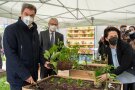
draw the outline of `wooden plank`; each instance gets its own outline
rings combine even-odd
[[[95,72],[94,71],[80,70],[69,70],[69,76],[71,77],[75,77],[79,79],[80,78],[84,78],[90,80],[94,81],[93,80],[95,79]]]
[[[101,64],[91,63],[93,64],[88,64],[88,66],[99,67],[104,67],[108,64]]]

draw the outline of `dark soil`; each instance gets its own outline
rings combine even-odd
[[[75,69],[80,70],[84,70],[95,71],[101,68],[102,67],[96,66],[92,66],[86,65],[88,66],[84,65],[80,65]]]
[[[85,80],[80,80],[68,78],[64,78],[57,76],[53,76],[47,79],[42,81],[43,82],[38,83],[38,88],[37,85],[32,85],[34,86],[29,87],[29,89],[40,90],[104,90],[103,88],[106,86],[103,84],[101,84],[103,85],[97,88],[94,86],[94,82],[93,81]],[[112,84],[113,87],[116,87],[114,88],[108,88],[108,90],[120,90],[121,87],[120,84]]]
[[[73,64],[72,63],[71,61],[58,61],[57,68],[59,70],[68,70],[72,69]]]

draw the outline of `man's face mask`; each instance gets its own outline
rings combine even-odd
[[[112,45],[117,45],[118,39],[117,37],[113,37],[109,39],[109,43]]]
[[[134,33],[134,31],[132,31],[128,33],[130,34],[130,35]]]
[[[33,18],[29,16],[25,16],[25,18],[24,16],[22,21],[28,26],[32,24],[34,20]]]
[[[58,27],[54,25],[50,25],[49,29],[53,32],[55,32],[57,28]]]

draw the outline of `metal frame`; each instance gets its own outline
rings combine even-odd
[[[109,10],[98,10],[84,9],[79,8],[78,4],[79,2],[79,0],[75,0],[77,1],[76,6],[76,8],[73,8],[65,6],[60,0],[56,0],[61,4],[59,5],[50,3],[48,2],[52,0],[41,0],[37,1],[33,0],[34,1],[30,0],[26,2],[31,3],[42,3],[42,4],[38,9],[44,5],[44,4],[53,6],[65,8],[67,11],[68,12],[60,13],[56,15],[50,16],[52,15],[48,15],[44,14],[46,15],[37,14],[37,15],[36,17],[40,20],[36,20],[39,21],[50,18],[51,17],[55,17],[68,19],[72,19],[76,18],[74,19],[79,20],[84,19],[90,23],[92,23],[91,20],[88,19],[88,18],[93,16],[93,17],[97,15],[103,14],[108,12],[115,13],[123,13],[127,14],[125,13],[131,14],[135,14],[135,12],[129,11],[130,10],[124,11],[114,11],[116,10],[128,7],[134,6],[135,4],[135,3],[134,3],[120,7]],[[25,2],[21,0],[22,1],[18,0],[0,0],[0,1],[4,1],[4,2],[0,4],[0,9],[5,11],[10,14],[15,16],[19,16],[17,14],[13,13],[12,12],[12,8],[11,11],[9,11],[1,7],[2,5],[7,3],[10,2]],[[83,11],[91,11],[95,12],[94,11],[98,13],[90,15],[89,16],[85,16],[83,13]],[[60,15],[68,14],[66,13],[70,13],[74,18],[64,17]],[[47,18],[42,18],[42,19],[38,16],[47,16]],[[79,17],[79,13],[83,16],[84,17]],[[76,11],[76,15],[73,14],[74,11]]]

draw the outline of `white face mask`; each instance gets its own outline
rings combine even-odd
[[[130,33],[129,31],[129,34],[133,34],[134,32],[135,31],[131,31]]]
[[[34,20],[33,18],[29,16],[24,16],[26,17],[23,17],[22,21],[28,26],[32,24]]]
[[[50,25],[49,30],[53,32],[55,32],[57,28],[58,27],[54,25]]]

